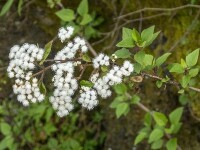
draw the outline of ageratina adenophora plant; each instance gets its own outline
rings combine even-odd
[[[46,71],[51,69],[53,73],[52,81],[54,88],[51,95],[47,97],[59,117],[63,117],[69,114],[74,109],[74,103],[78,102],[83,107],[90,110],[97,106],[100,99],[106,99],[112,95],[112,87],[115,92],[115,98],[111,103],[110,107],[115,109],[117,118],[128,113],[132,104],[136,105],[146,112],[144,122],[144,126],[138,134],[134,143],[136,145],[146,138],[151,145],[151,149],[160,149],[163,145],[169,150],[182,149],[177,143],[177,138],[173,136],[178,132],[181,127],[181,117],[183,113],[183,107],[179,107],[170,113],[168,116],[160,112],[152,111],[141,103],[138,94],[132,94],[131,90],[137,84],[141,82],[145,79],[151,78],[155,80],[158,88],[169,85],[175,86],[179,95],[190,91],[199,92],[198,83],[198,76],[200,67],[198,66],[199,54],[199,49],[194,50],[178,63],[174,63],[163,66],[163,65],[171,53],[166,53],[156,58],[145,49],[154,41],[154,39],[158,36],[159,32],[154,33],[154,26],[145,29],[140,33],[135,29],[122,28],[122,40],[116,45],[121,48],[111,55],[107,55],[103,53],[97,54],[88,41],[81,37],[74,35],[74,29],[71,25],[67,27],[59,29],[58,38],[64,45],[63,49],[58,52],[53,59],[47,59],[51,51],[53,43],[55,39],[46,44],[44,49],[40,48],[36,45],[26,43],[21,46],[16,45],[11,48],[9,56],[10,62],[8,69],[7,69],[9,77],[15,79],[13,90],[17,97],[17,100],[25,106],[28,106],[32,103],[40,102],[44,100],[46,91],[43,81]],[[93,68],[87,80],[83,80],[82,76],[89,66]],[[161,77],[162,73],[157,72],[161,71],[166,70],[172,75],[179,80],[172,79],[167,76]],[[90,55],[94,55],[92,59]]]

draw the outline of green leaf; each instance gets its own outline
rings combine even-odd
[[[161,149],[162,146],[164,141],[160,139],[161,140],[158,140],[152,143],[151,148],[152,149]]]
[[[160,80],[157,80],[159,81],[156,81],[156,85],[159,89],[162,85],[164,83]]]
[[[81,20],[80,25],[85,25],[89,23],[93,20],[91,16],[88,14],[84,14],[83,17],[82,22]]]
[[[52,40],[46,44],[44,49],[45,51],[42,59],[39,64],[42,65],[49,55],[51,51],[53,40]]]
[[[40,82],[39,87],[39,88],[42,94],[43,93],[45,96],[46,94],[46,88],[43,82]]]
[[[104,72],[108,72],[108,67],[104,65],[102,67],[101,65],[101,70]]]
[[[118,104],[116,108],[116,115],[118,119],[121,115],[126,114],[126,113],[129,108],[129,107],[128,103],[123,102],[123,103]]]
[[[177,63],[173,63],[175,64],[172,64],[172,66],[170,70],[168,71],[173,72],[180,74],[180,73],[184,73],[184,70],[181,64]]]
[[[134,144],[135,145],[136,145],[141,142],[141,141],[147,137],[147,133],[145,132],[140,132],[135,139]]]
[[[128,38],[124,39],[117,44],[116,46],[119,47],[131,48],[135,46],[134,43],[133,39],[131,38]]]
[[[149,137],[149,138],[148,142],[151,143],[160,139],[164,136],[164,134],[163,130],[159,129],[160,128],[155,128],[151,133]]]
[[[183,88],[186,88],[187,87],[189,83],[191,78],[190,77],[189,75],[185,75],[182,77],[181,84]]]
[[[80,83],[81,86],[92,87],[93,87],[94,84],[92,82],[85,80],[81,80]]]
[[[0,142],[0,149],[2,150],[7,148],[11,149],[13,144],[14,140],[12,136],[7,136],[2,140]]]
[[[157,37],[160,32],[161,31],[159,31],[155,33],[148,39],[143,47],[146,47],[150,45]]]
[[[192,67],[192,66],[196,65],[196,64],[198,61],[199,53],[199,49],[197,49],[195,50],[186,56],[186,65],[187,63],[188,67]]]
[[[152,119],[152,117],[150,113],[149,112],[145,114],[144,121],[144,125],[147,126],[151,127]]]
[[[157,124],[157,125],[161,126],[165,126],[168,121],[167,117],[163,114],[159,112],[153,112],[153,117]]]
[[[123,27],[122,32],[122,39],[132,38],[132,35],[133,31],[131,29]]]
[[[143,30],[141,34],[142,41],[148,41],[149,37],[151,37],[153,35],[155,26],[152,26],[148,28]]]
[[[79,5],[77,9],[77,11],[79,15],[83,16],[88,13],[88,0],[82,0]]]
[[[183,107],[180,107],[174,110],[174,111],[169,114],[169,119],[171,123],[172,124],[176,124],[180,121],[183,111]]]
[[[167,143],[166,146],[167,150],[176,150],[177,148],[177,139],[176,138],[172,138],[174,139],[170,139]]]
[[[181,65],[184,69],[187,68],[187,65],[184,59],[181,58]]]
[[[132,55],[131,54],[128,49],[124,48],[121,48],[123,49],[118,50],[114,53],[117,57],[118,58],[122,58],[125,59],[123,58],[128,58]]]
[[[21,16],[22,7],[23,3],[23,0],[19,0],[18,5],[18,9],[17,10],[19,15]]]
[[[138,104],[136,103],[140,102],[140,97],[136,95],[133,95],[131,99],[131,103],[134,104]]]
[[[189,73],[190,77],[194,77],[198,75],[199,71],[199,68],[196,68],[189,70]]]
[[[172,53],[166,53],[164,54],[158,58],[156,60],[156,66],[159,66],[163,64],[171,54]]]
[[[127,86],[123,83],[119,84],[118,84],[113,87],[116,93],[119,94],[125,94],[127,91]]]
[[[181,104],[182,105],[186,105],[187,104],[189,100],[187,95],[183,94],[179,96],[179,101]]]
[[[0,125],[1,133],[5,135],[7,135],[11,134],[11,126],[8,124],[4,122],[1,122]]]
[[[9,10],[12,5],[14,1],[15,0],[7,0],[7,1],[4,5],[1,10],[0,15],[1,16],[5,15]]]
[[[137,42],[141,41],[141,38],[139,33],[134,27],[132,31],[132,36],[133,40]]]
[[[118,96],[117,96],[110,105],[110,108],[116,108],[118,104],[119,104],[126,100],[128,98],[126,96],[122,95]]]
[[[182,125],[182,123],[176,123],[178,124],[173,124],[169,127],[171,128],[165,128],[165,132],[169,134],[177,134],[180,129]]]
[[[134,57],[135,61],[142,65],[143,65],[144,60],[145,56],[145,55],[144,51],[140,51],[134,55]]]
[[[62,20],[66,22],[71,21],[75,19],[74,11],[71,9],[62,9],[58,11],[55,13],[61,20]]]
[[[152,65],[154,57],[153,56],[149,54],[145,54],[144,60],[143,61],[145,66],[148,66]]]
[[[91,62],[91,58],[89,57],[87,53],[86,53],[82,55],[82,59],[87,62]]]

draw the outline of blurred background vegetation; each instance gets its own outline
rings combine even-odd
[[[145,141],[136,147],[133,146],[133,141],[142,125],[144,113],[134,105],[131,110],[127,115],[117,119],[113,110],[109,107],[114,97],[100,101],[100,105],[90,112],[78,106],[69,116],[62,118],[57,117],[48,100],[40,104],[31,105],[29,108],[25,108],[18,103],[12,91],[12,81],[7,77],[6,70],[8,63],[8,57],[9,49],[15,44],[22,44],[26,42],[32,43],[36,43],[41,47],[54,38],[59,27],[66,24],[55,13],[64,7],[76,10],[77,7],[80,2],[79,0],[22,0],[14,0],[8,12],[0,17],[0,122],[1,126],[0,139],[0,149],[14,149],[25,150],[29,149],[42,150],[93,150],[97,149],[116,150],[146,150],[150,149]],[[154,0],[150,1],[144,0],[89,0],[89,10],[96,19],[96,23],[90,24],[84,30],[85,35],[93,47],[99,52],[103,51],[108,54],[112,54],[116,49],[115,44],[120,41],[122,27],[137,28],[139,31],[150,26],[155,25],[156,31],[161,31],[160,35],[149,48],[149,52],[158,57],[165,52],[172,52],[173,55],[168,62],[177,62],[190,51],[200,47],[200,8],[190,7],[200,5],[199,0],[164,0],[166,1]],[[179,145],[185,150],[199,150],[200,144],[200,102],[199,104],[200,95],[192,92],[181,95],[177,94],[177,89],[170,86],[162,87],[159,91],[154,80],[149,79],[151,82],[144,81],[140,83],[135,83],[132,93],[139,93],[143,103],[151,109],[168,114],[172,110],[181,104],[187,104],[183,119],[183,125],[181,131],[178,135]],[[150,8],[173,8],[166,11],[145,10],[139,13],[126,16],[119,18],[118,17],[147,7]],[[0,0],[0,10],[2,9],[7,0]],[[48,92],[52,89],[50,81],[47,77],[44,82],[49,83]],[[57,42],[53,53],[62,48]],[[200,82],[194,81],[198,88],[200,86]],[[180,9],[175,8],[188,5]],[[85,77],[88,77],[86,72]]]

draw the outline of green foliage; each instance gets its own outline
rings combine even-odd
[[[165,126],[168,121],[167,117],[163,114],[159,112],[153,112],[153,117],[157,124],[157,125],[161,126]]]
[[[121,48],[123,49],[118,50],[114,53],[117,57],[118,58],[122,58],[123,59],[128,58],[132,55],[131,54],[129,50],[125,48]]]
[[[186,56],[186,63],[188,67],[192,67],[192,66],[196,65],[197,61],[198,61],[199,53],[199,49],[197,49],[195,50]]]
[[[156,128],[150,133],[148,142],[150,143],[160,140],[164,135],[164,133],[162,129]]]
[[[77,11],[79,14],[79,15],[83,16],[87,14],[88,14],[88,0],[82,0],[77,9]]]
[[[53,40],[52,40],[46,44],[44,50],[45,48],[45,50],[42,60],[40,61],[40,65],[42,65],[49,55],[51,51],[52,47]]]
[[[92,87],[93,87],[94,84],[92,82],[85,80],[81,80],[80,83],[81,86]]]
[[[75,15],[73,10],[71,9],[62,9],[58,11],[55,13],[61,20],[68,22],[66,21],[71,21],[75,19]]]
[[[177,139],[176,138],[172,138],[174,139],[170,139],[167,143],[166,146],[167,150],[176,150],[177,148]]]
[[[157,67],[158,66],[161,66],[167,59],[171,54],[172,53],[166,53],[164,54],[158,58],[157,58],[155,63]]]
[[[8,12],[14,1],[15,0],[7,0],[7,1],[2,8],[0,12],[0,16],[2,16],[6,14]]]

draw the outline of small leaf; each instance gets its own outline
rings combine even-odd
[[[163,140],[159,139],[161,140],[158,140],[152,143],[151,148],[152,149],[161,149],[161,148],[163,144]]]
[[[141,142],[141,141],[147,137],[147,133],[145,132],[140,132],[135,139],[134,144],[135,145],[136,145]]]
[[[117,96],[110,105],[110,108],[116,108],[118,104],[119,104],[126,100],[128,98],[126,96],[122,95],[118,96]]]
[[[58,11],[55,13],[61,20],[68,22],[66,21],[71,21],[75,19],[74,11],[71,9],[62,9]]]
[[[176,138],[172,138],[174,139],[170,139],[167,143],[166,146],[167,150],[176,150],[177,148],[177,139]]]
[[[81,80],[80,85],[83,86],[89,87],[93,87],[94,84],[92,82],[85,80]]]
[[[157,124],[157,125],[161,126],[165,126],[168,121],[167,117],[163,114],[159,112],[153,112],[153,117]]]
[[[1,10],[0,15],[1,16],[5,15],[9,10],[12,5],[14,1],[15,0],[7,0],[7,1],[4,5]]]
[[[123,27],[122,32],[122,39],[125,39],[133,37],[132,36],[133,31],[131,29]]]
[[[160,32],[161,31],[159,31],[155,33],[150,37],[149,38],[146,42],[144,46],[142,47],[147,47],[148,46],[156,39]]]
[[[168,71],[177,73],[181,74],[179,73],[184,73],[184,70],[182,66],[180,66],[182,65],[178,63],[174,63],[173,65],[172,63],[172,66],[170,70]]]
[[[186,76],[185,74],[182,78],[181,83],[182,87],[185,88],[187,87],[189,83],[191,78],[190,77],[189,75]]]
[[[108,67],[104,65],[102,67],[101,65],[101,70],[104,72],[108,72]]]
[[[23,4],[23,0],[19,0],[18,4],[18,8],[17,11],[18,9],[18,13],[21,17],[22,6]]]
[[[128,49],[124,48],[121,48],[123,49],[118,50],[114,53],[117,57],[118,58],[122,58],[125,59],[123,58],[128,58],[132,55],[131,54]]]
[[[163,64],[171,54],[172,53],[166,53],[164,54],[158,58],[156,60],[156,66],[159,66]]]
[[[123,83],[119,84],[118,84],[113,87],[116,93],[119,94],[125,94],[127,91],[127,86]]]
[[[125,39],[124,39],[117,44],[116,46],[119,47],[129,48],[133,48],[135,46],[134,43],[133,39],[131,38],[127,38]]]
[[[184,59],[181,58],[181,65],[184,69],[187,68],[187,65]]]
[[[5,135],[7,135],[11,134],[11,126],[8,124],[4,122],[1,122],[0,125],[1,133]]]
[[[77,9],[77,12],[80,13],[78,14],[82,16],[88,13],[88,0],[82,0],[79,5]]]
[[[153,35],[155,26],[152,26],[148,28],[143,30],[141,34],[142,41],[146,41],[150,38],[149,37]]]
[[[184,94],[183,94],[179,96],[179,101],[181,104],[182,105],[186,105],[189,101],[188,96]]]
[[[156,128],[151,132],[151,133],[149,137],[149,138],[148,142],[151,143],[160,139],[164,136],[164,134],[163,130]]]
[[[167,128],[165,128],[165,132],[169,134],[177,134],[180,129],[182,125],[182,123],[178,123],[176,124],[172,124],[169,129]]]
[[[142,65],[143,65],[144,60],[145,56],[145,55],[144,51],[140,51],[134,55],[134,57],[135,61]]]
[[[140,100],[140,97],[136,95],[133,95],[131,99],[131,103],[133,104],[137,104]]]
[[[147,113],[146,114],[144,118],[144,125],[147,126],[151,127],[152,119],[152,117],[150,113],[149,112]]]
[[[161,87],[163,83],[161,80],[157,80],[159,81],[156,81],[156,85],[158,88],[162,88]]]
[[[116,115],[118,119],[121,115],[126,114],[126,113],[129,108],[129,107],[128,103],[123,102],[123,103],[118,104],[116,108]]]
[[[82,22],[81,20],[80,25],[85,25],[89,23],[93,20],[91,16],[88,14],[84,14],[83,17]]]
[[[174,111],[169,114],[169,119],[171,123],[172,124],[176,124],[180,121],[183,111],[183,107],[180,107],[174,110]]]
[[[46,88],[43,82],[42,81],[39,85],[39,86],[41,93],[43,93],[45,96],[46,92]]]
[[[199,49],[197,49],[195,50],[186,56],[186,65],[187,63],[188,67],[192,67],[192,66],[196,65],[196,64],[198,60],[199,54]]]
[[[196,68],[189,70],[189,73],[190,77],[194,77],[198,75],[199,71],[199,68]]]
[[[52,40],[46,44],[44,50],[45,48],[45,51],[42,59],[40,63],[38,64],[42,65],[49,55],[51,51],[53,40]]]
[[[132,37],[135,42],[137,42],[141,41],[141,38],[139,32],[134,28],[133,27],[132,33]]]
[[[86,52],[83,56],[82,54],[82,59],[86,62],[91,62],[91,58],[89,57],[87,53]]]
[[[145,54],[144,60],[143,61],[145,66],[148,66],[152,65],[154,57],[153,56],[149,54]]]

